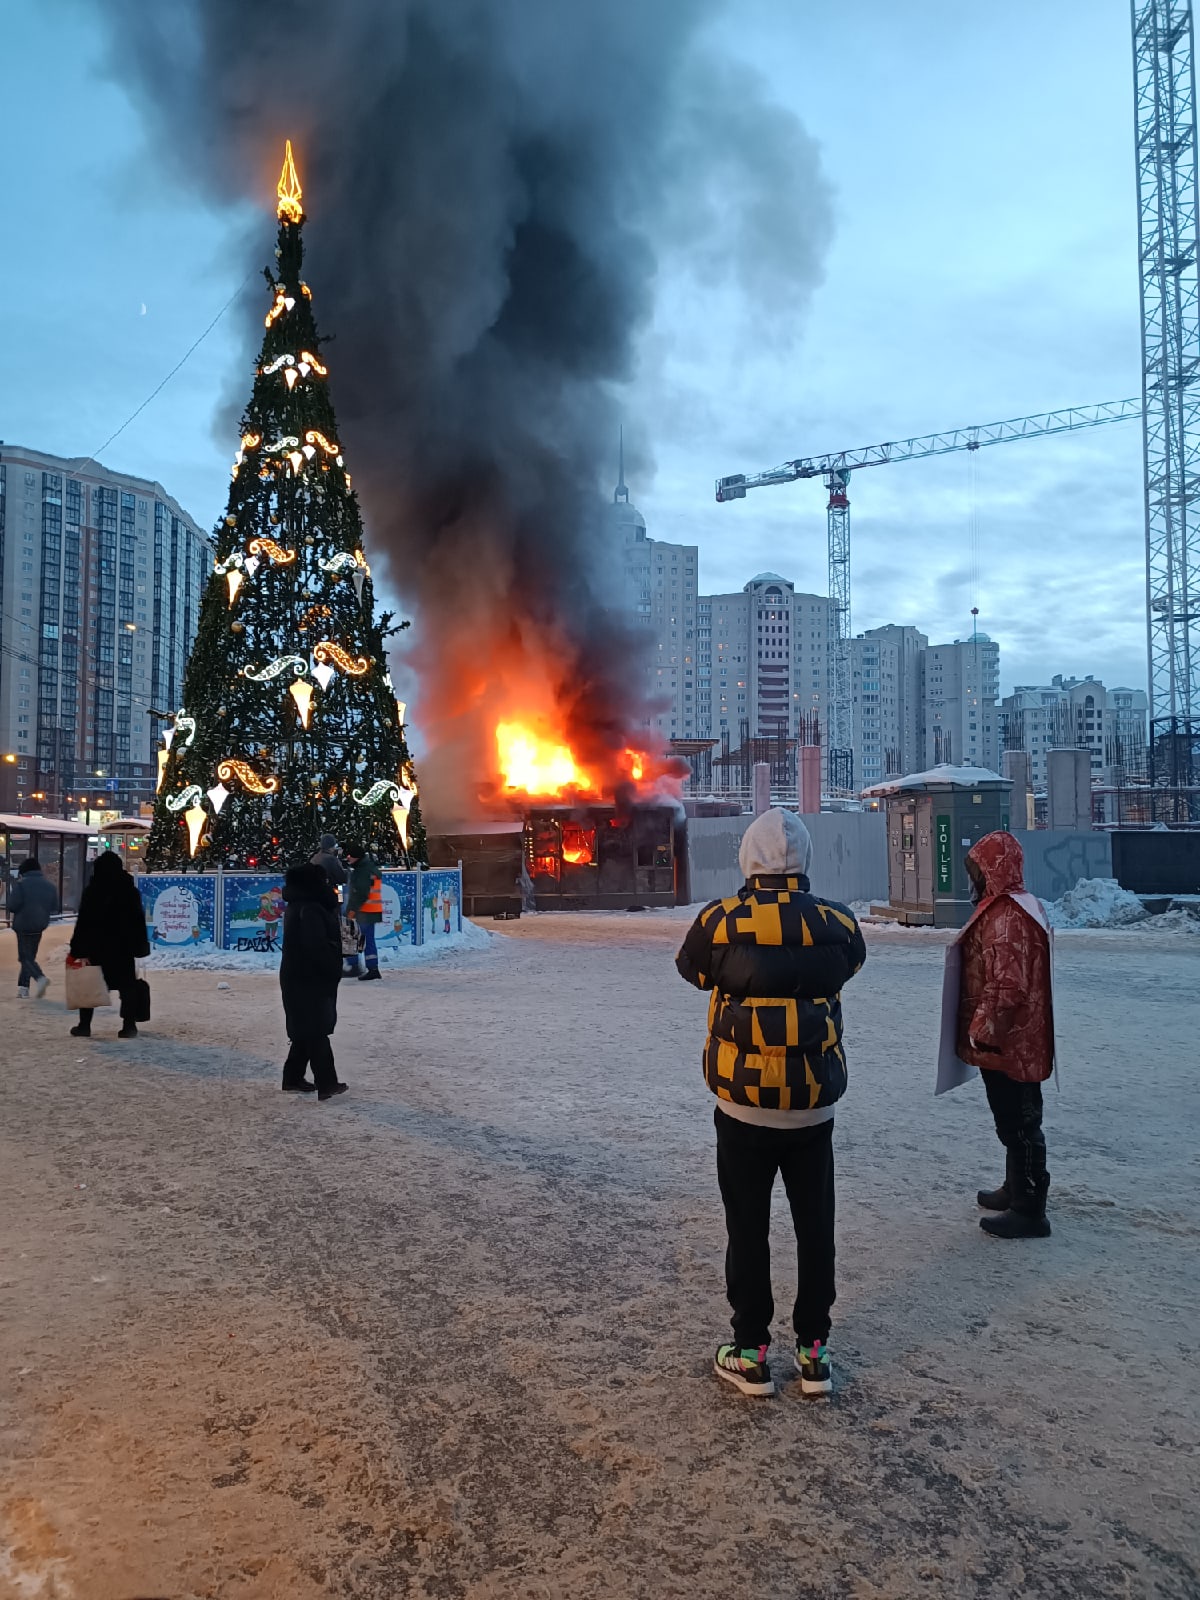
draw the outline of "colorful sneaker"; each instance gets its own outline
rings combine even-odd
[[[810,1345],[797,1345],[795,1365],[800,1375],[802,1394],[807,1395],[819,1395],[831,1393],[832,1388],[831,1367],[827,1344],[823,1342],[814,1342]]]
[[[717,1375],[733,1384],[744,1394],[767,1397],[775,1395],[775,1387],[767,1361],[767,1346],[745,1349],[729,1344],[723,1344],[718,1347],[714,1360],[714,1369]]]

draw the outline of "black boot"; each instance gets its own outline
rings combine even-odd
[[[984,1210],[996,1212],[1003,1212],[1008,1210],[1010,1206],[1010,1197],[1006,1183],[994,1190],[981,1190],[977,1192],[977,1204]]]
[[[1027,1213],[1009,1209],[999,1214],[980,1218],[980,1227],[986,1232],[994,1236],[1004,1238],[1031,1238],[1050,1237],[1052,1229],[1044,1213]]]

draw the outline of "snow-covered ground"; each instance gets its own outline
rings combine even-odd
[[[147,971],[198,970],[233,972],[279,972],[280,952],[224,951],[188,945],[176,947],[158,945],[143,964]],[[442,958],[459,951],[486,947],[492,936],[483,927],[464,919],[462,930],[448,935],[441,934],[419,946],[388,941],[379,947],[379,962],[382,970],[399,970]]]
[[[980,1233],[973,1190],[1002,1171],[979,1084],[932,1098],[943,934],[869,927],[869,965],[844,994],[852,1087],[837,1116],[839,1271],[833,1404],[805,1404],[788,1381],[774,1402],[743,1401],[711,1377],[710,1352],[727,1327],[710,1099],[699,1075],[705,1001],[672,970],[689,912],[547,916],[487,926],[488,940],[343,994],[335,1050],[351,1093],[325,1106],[277,1092],[285,1037],[272,973],[152,972],[155,1018],[136,1042],[117,1042],[115,1014],[98,1013],[92,1042],[70,1039],[61,1000],[62,929],[48,936],[49,999],[16,1001],[12,934],[0,934],[3,1114],[0,1118],[0,1598],[128,1600],[137,1594],[227,1600],[678,1600],[911,1600],[1195,1599],[1200,1590],[1200,1287],[1196,1270],[1200,942],[1184,932],[1065,930],[1056,941],[1060,1080],[1046,1089],[1053,1238],[1010,1246]],[[777,1373],[787,1379],[786,1313],[793,1266],[782,1200],[776,1214]]]

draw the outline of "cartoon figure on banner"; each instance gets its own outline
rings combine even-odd
[[[227,874],[225,880],[226,909],[224,943],[225,948],[244,952],[277,953],[281,946],[282,912],[282,879],[274,875]]]
[[[458,877],[456,873],[431,872],[424,875],[424,888],[425,938],[430,939],[447,936],[457,930],[459,895]]]
[[[397,871],[386,871],[381,874],[382,882],[383,917],[377,928],[377,942],[382,945],[410,945],[416,943],[417,915],[415,877],[411,872]]]
[[[266,936],[268,948],[275,948],[283,913],[282,892],[274,887],[260,897],[259,920]]]

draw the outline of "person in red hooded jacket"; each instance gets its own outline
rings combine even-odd
[[[978,907],[960,937],[962,956],[956,1049],[961,1060],[980,1069],[998,1136],[1006,1151],[1006,1177],[999,1189],[977,1193],[980,1207],[997,1214],[980,1219],[983,1230],[1004,1238],[1049,1236],[1051,1229],[1045,1213],[1049,1181],[1042,1121],[1042,1084],[1053,1072],[1054,1058],[1049,927],[1040,902],[1024,888],[1022,847],[1011,834],[997,831],[979,840],[966,857]]]

